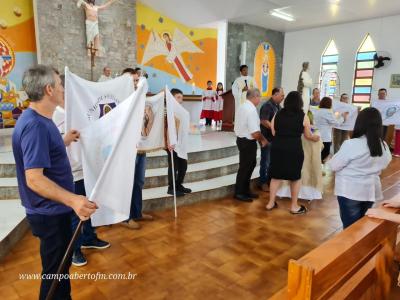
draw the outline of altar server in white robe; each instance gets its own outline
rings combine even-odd
[[[246,95],[248,90],[251,89],[257,88],[256,82],[255,82],[254,78],[248,75],[248,66],[246,65],[241,65],[240,68],[240,72],[241,76],[237,78],[234,82],[232,86],[232,93],[235,99],[235,120],[237,119],[236,117],[236,113],[238,110],[240,105],[244,103],[246,100]]]
[[[202,96],[202,111],[200,117],[200,119],[206,119],[206,123],[205,124],[206,126],[210,126],[212,125],[213,113],[213,109],[214,103],[216,100],[216,91],[214,91],[212,85],[212,81],[208,81],[207,84],[207,89],[203,91]]]

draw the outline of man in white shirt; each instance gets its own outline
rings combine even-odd
[[[98,80],[98,82],[100,82],[107,81],[112,79],[111,73],[111,69],[107,66],[106,65],[103,69],[103,73]]]
[[[235,99],[235,119],[236,121],[237,112],[241,104],[243,104],[246,100],[246,94],[249,89],[257,88],[256,82],[255,81],[253,77],[249,76],[248,75],[248,66],[246,65],[241,65],[240,68],[240,72],[241,76],[237,78],[234,82],[232,86],[232,93]]]
[[[384,88],[380,88],[378,91],[378,100],[384,101],[385,99],[386,101],[387,94],[387,90]],[[387,134],[388,126],[383,125],[383,139],[386,140]],[[389,145],[391,144],[389,143],[388,143]]]
[[[239,108],[237,112],[237,117],[234,128],[235,133],[237,137],[237,144],[239,151],[239,168],[236,179],[235,189],[235,193],[234,197],[238,200],[246,202],[252,202],[252,199],[259,196],[250,192],[250,182],[252,174],[256,165],[257,141],[260,141],[262,147],[266,146],[268,143],[261,133],[260,128],[260,120],[257,111],[257,106],[261,100],[260,90],[256,89],[248,89],[246,95],[247,99]]]

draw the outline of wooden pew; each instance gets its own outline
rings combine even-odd
[[[234,123],[235,105],[235,100],[231,90],[227,91],[221,95],[224,100],[223,109],[222,126],[222,130],[225,131],[233,131],[234,127]]]
[[[375,220],[365,217],[299,259],[289,261],[287,286],[274,295],[270,300],[290,300],[355,299],[360,300],[367,299],[374,300],[386,300],[395,277],[394,258],[398,225],[387,221]]]

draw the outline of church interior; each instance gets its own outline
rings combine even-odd
[[[302,300],[331,299],[400,299],[400,218],[395,217],[400,211],[400,117],[400,7],[398,0],[185,0],[0,0],[0,299],[175,299],[246,299]],[[75,216],[80,225],[71,228],[71,242],[60,259],[69,266],[71,298],[63,298],[57,292],[62,284],[52,279],[53,294],[43,295],[44,244],[33,229],[21,183],[15,144],[19,123],[37,104],[25,89],[26,70],[38,65],[48,65],[62,75],[65,92],[65,123],[55,124],[64,137],[70,129],[79,129],[82,150],[84,187],[89,200],[101,199],[90,226],[99,244],[82,243],[78,249],[74,246],[90,221]],[[299,142],[301,155],[300,178],[273,177],[278,173],[294,174],[296,152],[278,150],[279,133],[278,126],[286,126],[278,116],[289,110],[289,101],[294,94],[302,100]],[[366,128],[379,134],[383,149],[377,157],[371,153],[370,135],[359,136],[362,116],[377,111],[379,122]],[[358,218],[347,224],[344,200],[357,193],[364,195],[371,190],[371,196],[348,201],[369,204]],[[359,176],[354,169],[343,175],[344,161],[358,160],[361,150],[349,142],[364,139],[368,162]],[[332,120],[318,128],[321,111],[329,112]],[[65,143],[75,182],[72,147]],[[85,126],[98,126],[100,120],[110,128],[86,130]],[[258,129],[242,135],[253,122]],[[103,206],[110,215],[95,216]],[[239,186],[243,176],[247,178],[243,191]],[[336,141],[340,133],[346,134],[340,144]],[[385,156],[387,161],[379,170],[377,166]],[[120,200],[122,204],[114,210],[112,203]],[[91,170],[99,171],[91,183]],[[274,111],[264,118],[264,108]],[[90,160],[102,156],[101,163]],[[60,265],[60,272],[69,272]]]

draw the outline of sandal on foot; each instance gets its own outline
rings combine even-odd
[[[296,211],[290,211],[291,214],[303,214],[307,212],[307,208],[305,206],[301,205],[300,204],[300,208]]]
[[[278,206],[277,202],[275,202],[273,207],[271,208],[269,208],[265,207],[266,210],[269,211],[275,208],[278,208]]]

